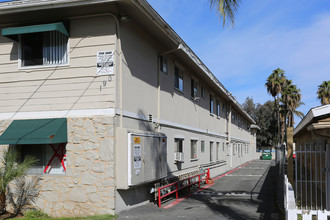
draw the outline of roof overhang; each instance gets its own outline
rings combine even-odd
[[[305,116],[300,122],[294,130],[293,136],[294,135],[296,135],[306,127],[313,123],[313,120],[316,118],[328,115],[330,115],[330,104],[326,105],[325,105],[317,107],[310,109],[308,113]]]

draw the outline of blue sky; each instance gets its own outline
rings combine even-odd
[[[318,85],[325,80],[330,80],[330,1],[326,0],[291,0],[287,1],[269,0],[257,0],[251,1],[243,0],[237,14],[234,29],[229,26],[223,28],[215,11],[210,9],[208,0],[147,0],[164,19],[181,37],[210,69],[213,73],[236,98],[242,104],[247,96],[252,97],[257,103],[262,103],[273,98],[268,95],[264,85],[268,76],[277,68],[285,70],[287,78],[292,80],[301,90],[304,105],[298,109],[306,114],[310,108],[321,105],[316,94]],[[296,119],[297,124],[301,119]]]

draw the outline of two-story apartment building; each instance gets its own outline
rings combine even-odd
[[[211,176],[215,176],[256,157],[255,123],[234,98],[188,46],[145,0],[19,0],[0,3],[0,144],[2,148],[15,147],[23,156],[32,155],[39,159],[38,163],[29,170],[29,175],[42,175],[42,185],[36,206],[52,216],[79,216],[95,214],[113,213],[148,202],[151,196],[149,192],[154,183],[166,178],[183,175],[202,168],[210,168]]]

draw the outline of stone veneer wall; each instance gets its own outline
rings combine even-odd
[[[41,190],[35,206],[50,215],[55,217],[66,216],[83,216],[99,214],[115,214],[115,163],[114,159],[115,135],[115,125],[113,117],[98,117],[94,116],[89,118],[68,118],[68,142],[66,146],[66,167],[67,171],[65,175],[42,175]],[[9,124],[9,121],[2,121],[0,124],[0,135]]]

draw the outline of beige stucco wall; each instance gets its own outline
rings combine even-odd
[[[62,66],[40,67],[31,67],[19,68],[18,43],[0,35],[0,113],[47,111],[71,110],[107,108],[115,106],[115,75],[109,80],[109,76],[97,76],[96,62],[97,60],[97,51],[112,50],[116,50],[116,33],[114,20],[109,16],[94,17],[75,19],[70,19],[69,60],[69,64]],[[24,21],[25,25],[29,21]],[[0,29],[5,28],[3,25]],[[105,80],[106,86],[103,85]]]
[[[194,169],[198,166],[210,163],[210,141],[214,141],[213,153],[214,163],[216,160],[216,143],[220,143],[220,149],[219,161],[223,160],[226,162],[218,166],[213,174],[216,175],[227,170],[231,167],[235,167],[245,162],[256,158],[255,149],[255,138],[249,130],[245,119],[245,123],[238,123],[238,119],[232,123],[230,133],[232,142],[249,145],[249,149],[247,153],[239,154],[235,151],[235,155],[232,155],[232,164],[227,153],[227,145],[224,153],[221,145],[227,141],[227,125],[226,112],[222,111],[225,104],[225,109],[229,109],[229,105],[221,94],[207,85],[206,81],[195,72],[187,65],[175,56],[176,51],[165,56],[168,58],[167,66],[168,70],[167,74],[159,71],[158,60],[158,55],[166,51],[162,45],[141,29],[133,22],[122,23],[120,27],[124,62],[123,63],[123,108],[129,115],[124,116],[123,127],[140,130],[155,131],[161,132],[167,134],[167,151],[168,169],[169,175],[175,174],[185,170]],[[178,136],[184,137],[184,153],[185,161],[179,165],[174,161],[175,144],[174,139]],[[190,90],[192,77],[199,82],[199,94],[201,84],[205,89],[205,99],[201,98],[197,103],[192,100]],[[174,65],[180,66],[184,71],[184,91],[182,92],[174,88]],[[214,107],[216,104],[216,100],[220,100],[220,117],[210,113],[209,108],[210,92],[214,97]],[[198,160],[190,160],[190,145],[191,139],[197,139],[198,150]],[[205,152],[202,153],[200,147],[202,139],[205,143]],[[159,100],[157,88],[159,78],[160,87]],[[152,115],[154,123],[148,121],[149,115]],[[158,115],[160,120],[160,127],[155,126],[158,121]],[[237,115],[239,111],[232,107]],[[158,109],[158,100],[160,103]],[[244,118],[242,114],[240,118]]]

